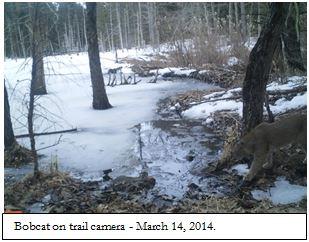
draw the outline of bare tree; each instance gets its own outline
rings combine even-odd
[[[232,4],[234,3],[230,2],[229,2],[228,6],[229,6],[228,10],[229,10],[228,16],[228,20],[229,26],[228,24],[229,28],[229,34],[231,37],[232,31],[233,33],[232,20],[232,14],[233,6]]]
[[[5,84],[4,86],[4,142],[5,148],[6,150],[11,148],[11,147],[15,146],[16,142],[13,130],[10,113],[10,108],[8,98],[7,90]]]
[[[274,53],[280,41],[280,36],[285,25],[285,23],[289,9],[289,3],[272,3],[271,16],[266,24],[263,28],[260,36],[250,55],[243,87],[243,111],[244,133],[248,132],[263,121],[263,105],[265,98],[266,87],[270,71]]]
[[[32,41],[33,42],[32,47],[35,48],[35,57],[32,52],[33,61],[36,65],[34,79],[34,85],[33,94],[36,95],[42,95],[47,94],[45,80],[44,68],[43,55],[43,46],[44,42],[43,37],[42,39],[43,33],[41,32],[42,26],[42,12],[41,12],[44,7],[44,3],[33,3],[32,6],[34,8],[34,15],[32,21],[33,29],[35,29],[35,32],[33,32],[33,36]]]
[[[108,99],[105,88],[102,72],[99,53],[98,42],[97,32],[96,15],[96,3],[90,2],[85,3],[87,7],[86,20],[87,33],[88,49],[88,53],[90,69],[92,86],[93,92],[93,101],[92,105],[94,109],[107,109],[112,107]]]
[[[117,18],[118,30],[120,45],[120,47],[122,50],[124,46],[123,43],[123,39],[122,32],[121,21],[119,9],[119,3],[116,2],[115,5],[116,3],[116,14]]]
[[[246,15],[245,4],[244,2],[240,2],[241,18],[241,30],[242,40],[245,41],[247,37],[247,26]]]
[[[39,14],[40,8],[39,3],[32,3],[32,12],[31,16],[32,20],[32,57],[33,61],[32,62],[32,70],[31,75],[32,75],[30,87],[29,101],[28,120],[28,129],[30,141],[31,148],[31,152],[34,162],[34,176],[39,176],[38,161],[37,154],[35,144],[34,131],[33,126],[34,104],[34,97],[37,85],[38,75],[42,74],[36,69],[41,68],[40,62],[42,61],[41,56],[41,50],[39,46],[40,34],[40,29],[39,20],[40,22]]]

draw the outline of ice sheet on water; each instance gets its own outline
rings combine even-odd
[[[167,95],[187,90],[212,88],[211,85],[193,82],[167,82],[159,81],[155,84],[146,83],[148,79],[143,79],[138,85],[125,85],[105,88],[113,108],[106,110],[95,110],[91,109],[92,93],[88,62],[88,57],[86,53],[68,55],[45,57],[47,69],[46,81],[48,94],[38,98],[36,107],[35,132],[39,132],[78,128],[78,133],[63,133],[58,145],[39,151],[39,153],[45,155],[39,162],[48,167],[51,157],[57,155],[60,168],[70,171],[87,179],[96,179],[101,177],[101,170],[126,164],[126,160],[136,137],[130,129],[139,123],[153,119],[155,115],[156,102]],[[25,60],[5,60],[5,76],[7,77],[11,108],[11,113],[15,134],[27,133],[27,110],[26,106],[31,73],[31,62],[21,67]],[[37,136],[37,149],[52,145],[58,141],[60,135],[49,135],[47,136]],[[119,66],[115,64],[114,53],[110,52],[101,54],[103,72],[109,68]],[[118,57],[131,56],[135,54],[140,55],[138,50],[118,51]],[[21,144],[29,147],[29,139],[20,139]],[[121,65],[125,68],[129,68],[125,63]],[[26,80],[19,82],[16,81],[26,79]]]

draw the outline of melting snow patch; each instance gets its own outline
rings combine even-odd
[[[197,119],[202,118],[207,118],[208,116],[216,111],[221,110],[231,110],[236,111],[241,117],[242,113],[242,102],[237,102],[233,100],[228,100],[230,101],[222,101],[205,103],[191,107],[191,108],[183,112],[183,116],[189,118],[193,118]]]
[[[307,105],[307,93],[303,93],[305,94],[295,96],[293,99],[289,101],[284,98],[282,98],[276,101],[275,104],[276,105],[270,105],[270,107],[273,113],[277,114],[278,113],[284,112],[290,109],[299,108]]]
[[[230,170],[236,170],[239,175],[243,176],[247,174],[249,170],[248,164],[238,164],[233,166],[232,166]]]
[[[233,66],[238,64],[239,63],[239,59],[235,57],[230,57],[227,62],[228,67],[229,66]]]
[[[300,201],[307,196],[307,187],[298,185],[295,185],[291,184],[282,177],[281,177],[277,179],[277,180],[274,187],[271,187],[269,191],[265,192],[260,190],[254,190],[251,192],[253,196],[253,198],[257,200],[261,200],[268,199],[272,201],[272,203],[276,205],[281,204],[285,204],[296,203]]]

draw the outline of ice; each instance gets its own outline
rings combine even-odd
[[[306,197],[307,191],[307,187],[298,185],[290,184],[290,182],[286,180],[282,177],[279,177],[275,183],[274,187],[271,187],[268,192],[263,191],[259,190],[254,190],[251,192],[254,198],[258,200],[263,200],[268,199],[272,201],[272,203],[276,205],[281,204],[285,204],[296,203],[300,201],[304,198]]]
[[[123,164],[128,157],[128,153],[131,149],[136,138],[131,128],[139,123],[153,119],[155,115],[156,103],[159,99],[171,94],[187,90],[212,88],[211,85],[193,82],[179,82],[159,81],[154,84],[148,83],[148,79],[146,78],[136,85],[120,85],[113,87],[106,87],[108,98],[113,108],[106,110],[93,110],[91,106],[92,100],[92,91],[89,71],[88,56],[85,52],[70,55],[46,57],[44,60],[46,69],[46,82],[48,95],[37,97],[34,123],[35,133],[50,131],[77,128],[79,132],[67,133],[59,135],[36,136],[36,144],[39,154],[44,155],[40,160],[41,166],[48,166],[52,156],[57,157],[57,161],[60,168],[81,175],[86,179],[98,179],[101,171]],[[10,100],[12,121],[16,135],[27,133],[27,108],[28,96],[31,73],[31,63],[30,59],[24,66],[25,60],[20,59],[14,60],[5,60],[5,74]],[[107,72],[109,68],[123,66],[123,71],[130,73],[131,69],[126,63],[116,64],[113,51],[106,53],[101,53],[101,61],[103,73]],[[145,52],[140,52],[136,49],[126,51],[118,51],[118,57],[141,55],[145,56]],[[29,148],[29,138],[17,139],[23,145]],[[44,149],[54,144],[60,139],[59,145]],[[105,74],[105,83],[109,79]]]

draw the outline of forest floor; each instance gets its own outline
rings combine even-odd
[[[79,91],[88,88],[88,75],[76,78],[68,62],[63,66],[61,75],[53,75],[50,90],[56,97],[43,98],[43,104],[48,105],[48,100],[57,105],[67,102],[61,113],[63,118],[55,117],[57,125],[61,124],[66,127],[64,120],[75,120],[79,131],[75,134],[65,136],[61,145],[48,149],[50,155],[44,157],[48,162],[39,179],[35,179],[30,175],[18,174],[18,169],[6,168],[5,203],[7,209],[20,209],[27,212],[64,213],[73,213],[130,212],[134,213],[153,212],[189,212],[214,213],[219,212],[236,213],[273,213],[306,212],[306,166],[298,162],[303,159],[304,153],[294,148],[286,148],[274,158],[278,161],[275,171],[262,174],[256,184],[241,190],[235,189],[248,171],[248,164],[230,164],[218,171],[213,170],[213,166],[223,154],[227,141],[239,136],[242,103],[239,85],[244,75],[244,66],[220,67],[208,66],[209,70],[166,67],[148,69],[140,84],[134,85],[108,87],[107,91],[115,107],[107,115],[102,113],[94,115],[85,102],[92,95]],[[295,112],[306,112],[306,90],[301,89],[306,83],[306,77],[292,77],[281,83],[275,82],[267,86],[270,92],[289,90],[300,88],[300,92],[270,95],[270,105],[276,116],[289,115]],[[112,154],[117,154],[131,146],[128,153],[124,153],[128,161],[120,163],[118,167],[109,167],[117,158]],[[61,58],[62,63],[79,60],[79,71],[85,68],[84,58],[78,55],[67,59]],[[59,171],[62,165],[57,163],[74,158],[68,167],[79,167],[80,174],[72,169]],[[71,90],[70,99],[59,95],[63,93],[64,85]],[[9,89],[13,94],[23,83],[11,84]],[[128,68],[127,64],[123,64],[123,69],[129,75],[137,66]],[[43,147],[52,142],[45,139],[38,142]],[[191,78],[218,85],[214,86],[196,82]],[[96,140],[97,145],[91,148],[89,141]],[[21,112],[15,105],[13,115]],[[100,157],[105,157],[107,153],[107,159],[100,163]],[[15,125],[23,120],[15,118]],[[31,171],[31,166],[26,166],[27,172]],[[12,77],[13,72],[9,72],[7,77]],[[122,122],[124,114],[128,120]],[[66,75],[66,82],[60,81]],[[11,100],[21,100],[15,96]],[[25,93],[21,87],[20,94]],[[109,123],[115,126],[105,126]],[[73,87],[70,83],[77,83]],[[131,115],[127,116],[128,110]]]

